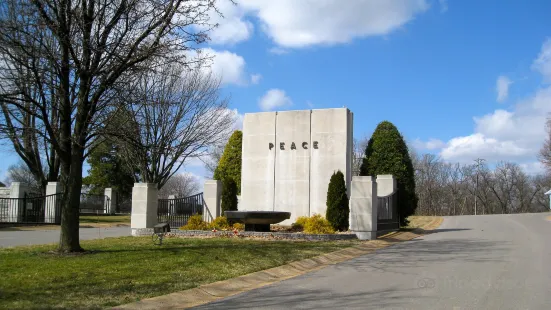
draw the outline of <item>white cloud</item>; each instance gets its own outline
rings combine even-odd
[[[246,63],[243,57],[228,51],[217,51],[210,48],[204,48],[201,52],[213,57],[211,62],[209,62],[210,66],[204,68],[205,71],[210,71],[216,76],[221,78],[221,85],[233,84],[243,86],[247,85],[248,81],[246,73]]]
[[[251,74],[251,83],[254,84],[258,84],[262,78],[262,75],[260,74]]]
[[[280,46],[297,48],[320,44],[327,45],[345,43],[357,38],[380,35],[386,35],[396,30],[413,19],[417,15],[427,10],[429,6],[427,0],[363,0],[347,1],[344,5],[342,0],[279,0],[275,1],[265,0],[240,0],[239,4],[245,9],[256,15],[260,21],[262,29]]]
[[[216,3],[218,9],[223,16],[214,11],[209,12],[210,21],[209,22],[213,24],[218,24],[218,26],[209,32],[209,36],[211,39],[210,43],[214,45],[232,45],[249,39],[254,30],[253,24],[249,21],[244,19],[246,11],[242,6],[234,5],[230,0],[223,0]],[[206,29],[206,26],[201,28]]]
[[[445,160],[468,162],[477,157],[481,157],[491,161],[509,160],[522,162],[533,160],[542,144],[545,137],[544,126],[547,114],[551,112],[551,86],[539,90],[529,98],[518,103],[511,112],[500,109],[481,117],[474,117],[475,132],[468,136],[452,138],[441,151],[441,155]]]
[[[287,97],[285,91],[278,89],[270,89],[259,101],[259,107],[264,111],[269,111],[274,109],[287,107],[292,105],[291,98]]]
[[[443,148],[446,144],[442,140],[432,138],[427,141],[426,142],[419,139],[414,140],[413,143],[414,148],[421,150],[434,150]]]
[[[487,137],[481,133],[476,133],[468,136],[453,138],[447,144],[440,154],[446,161],[469,162],[478,157],[483,158],[489,161],[509,160],[513,160],[529,156],[533,154],[530,149],[524,148],[519,146],[513,141],[499,141],[498,139]]]
[[[535,175],[539,174],[543,171],[545,170],[544,166],[541,162],[537,161],[533,162],[529,162],[520,164],[520,166],[523,170],[525,172],[530,175]]]
[[[545,124],[547,116],[551,113],[551,85],[536,90],[509,110],[499,109],[480,117],[474,117],[474,132],[469,135],[452,138],[441,148],[440,155],[446,161],[470,163],[477,158],[484,158],[490,162],[505,161],[516,161],[529,173],[542,172],[541,165],[537,164],[536,159],[537,154],[545,138]],[[551,41],[547,40],[542,46],[542,50],[531,67],[541,73],[544,78],[551,78]]]
[[[551,83],[551,38],[546,40],[543,45],[541,49],[540,53],[537,58],[533,63],[532,68],[540,73],[543,77],[545,82]]]
[[[311,110],[314,106],[314,105],[310,100],[308,100],[307,99],[306,104]]]
[[[439,0],[440,8],[441,12],[443,13],[448,11],[448,1],[446,0]]]
[[[504,76],[499,76],[496,82],[496,87],[497,97],[496,101],[500,103],[506,101],[508,97],[509,88],[512,83],[512,82],[508,77]]]
[[[271,54],[281,55],[289,53],[290,52],[286,49],[285,49],[278,47],[273,47],[268,50]]]

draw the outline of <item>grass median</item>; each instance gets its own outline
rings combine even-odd
[[[55,253],[53,245],[10,248],[0,250],[0,309],[42,308],[89,309],[104,308],[191,288],[204,284],[218,281],[308,258],[357,244],[357,241],[317,242],[267,241],[235,239],[191,239],[167,238],[162,246],[154,246],[150,237],[124,237],[80,242],[88,253],[62,256]]]

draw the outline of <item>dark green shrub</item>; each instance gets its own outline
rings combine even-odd
[[[217,180],[223,180],[229,178],[234,180],[237,185],[237,195],[240,195],[241,177],[242,153],[242,131],[236,130],[231,136],[229,140],[224,149],[224,151],[216,168],[214,172],[213,178]]]
[[[413,165],[408,150],[407,146],[402,136],[394,125],[387,121],[383,121],[378,125],[369,141],[365,151],[365,157],[361,166],[360,171],[360,176],[373,176],[385,174],[391,174],[397,179],[398,195],[398,212],[400,219],[400,224],[405,227],[408,223],[407,217],[414,214],[417,205],[418,199],[415,193],[415,182]]]
[[[334,230],[344,231],[348,230],[349,224],[349,204],[346,185],[343,173],[340,171],[336,171],[331,177],[328,188],[326,206],[327,206],[326,213],[326,217]]]
[[[227,178],[222,181],[222,189],[221,198],[222,200],[221,205],[222,215],[225,215],[224,211],[237,211],[238,200],[237,199],[237,186],[235,181],[231,178]]]

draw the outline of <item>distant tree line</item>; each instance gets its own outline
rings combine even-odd
[[[479,165],[476,163],[470,164],[448,163],[432,154],[425,154],[412,157],[415,170],[416,190],[419,200],[416,215],[438,215],[442,216],[457,215],[474,215],[476,206],[476,214],[505,214],[520,213],[543,212],[548,210],[549,205],[544,194],[551,187],[551,174],[528,175],[518,164],[506,161],[502,161],[491,167],[484,162]]]

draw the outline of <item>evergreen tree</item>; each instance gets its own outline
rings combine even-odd
[[[331,176],[328,188],[326,206],[327,204],[326,214],[326,218],[335,230],[344,231],[348,230],[349,226],[349,204],[346,185],[343,173],[339,170]]]
[[[231,136],[229,140],[224,149],[224,151],[216,168],[214,173],[213,178],[217,180],[224,180],[228,178],[232,179],[236,183],[237,187],[237,195],[239,195],[241,191],[241,176],[242,154],[242,131],[236,130]]]
[[[88,174],[83,180],[83,184],[89,186],[91,194],[104,195],[104,188],[113,188],[121,198],[130,196],[132,191],[133,185],[135,181],[135,175],[118,154],[119,150],[118,146],[113,142],[105,140],[92,151],[87,160],[90,167]]]
[[[227,178],[222,181],[221,206],[222,215],[225,216],[224,211],[237,211],[238,202],[237,197],[237,186],[235,181],[231,178]]]
[[[378,125],[369,141],[365,151],[365,157],[360,168],[360,176],[373,176],[385,174],[391,174],[397,179],[398,195],[398,213],[400,217],[400,225],[405,226],[408,222],[407,217],[414,214],[417,205],[418,199],[415,193],[415,181],[413,164],[409,154],[407,146],[402,136],[396,127],[391,123],[387,121],[383,121]]]

